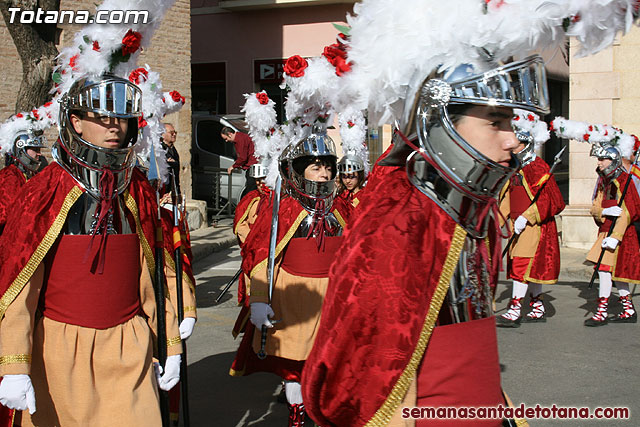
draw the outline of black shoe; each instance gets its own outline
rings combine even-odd
[[[544,315],[542,316],[537,318],[533,318],[528,316],[524,316],[522,323],[545,323],[547,320],[546,315]]]
[[[519,328],[522,320],[522,317],[518,317],[517,319],[513,320],[508,319],[503,317],[504,316],[498,316],[496,319],[496,326],[498,327],[509,328]]]
[[[601,321],[595,320],[592,318],[590,318],[584,321],[584,325],[590,327],[596,327],[603,326],[607,324],[609,319],[607,318]]]
[[[630,316],[626,317],[622,317],[619,315],[612,317],[610,320],[611,323],[637,323],[637,312],[634,312],[634,314]]]

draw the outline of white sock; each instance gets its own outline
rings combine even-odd
[[[629,285],[630,284],[626,283],[622,282],[624,283],[616,283],[616,288],[617,286],[618,292],[620,297],[625,297],[629,295],[630,294]]]
[[[288,403],[292,405],[297,404],[301,404],[303,403],[301,391],[301,385],[299,382],[289,381],[285,381],[285,393]]]
[[[524,283],[515,280],[513,281],[512,298],[519,299],[525,297],[528,288],[528,284]]]
[[[529,289],[531,294],[534,298],[539,296],[542,292],[542,284],[536,283],[530,283],[529,285]]]
[[[611,293],[612,287],[612,278],[610,272],[598,271],[599,279],[599,297],[609,298]]]

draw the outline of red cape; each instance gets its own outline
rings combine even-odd
[[[313,420],[324,426],[361,426],[371,421],[375,426],[386,424],[405,394],[423,356],[460,253],[466,234],[442,209],[412,186],[402,168],[393,168],[375,188],[368,203],[358,208],[359,212],[346,232],[340,255],[331,267],[329,287],[325,297],[318,334],[304,369],[302,383],[305,406]]]
[[[15,208],[14,204],[17,197],[20,193],[19,189],[28,181],[25,176],[18,168],[18,167],[12,164],[4,168],[0,171],[0,235],[4,228],[9,212]]]
[[[6,230],[0,238],[0,257],[3,261],[0,267],[0,321],[8,307],[22,290],[37,267],[42,261],[57,239],[70,209],[84,191],[79,185],[61,166],[54,162],[28,181],[23,188],[22,194],[8,218]],[[136,222],[136,230],[152,277],[155,277],[155,269],[154,248],[156,244],[155,231],[157,223],[157,208],[155,192],[141,172],[134,168],[130,184],[124,198],[126,206],[131,211]],[[164,241],[171,241],[171,235],[164,236]]]
[[[537,283],[547,284],[556,282],[560,272],[560,251],[555,218],[566,206],[554,176],[550,177],[536,204],[541,221],[541,231],[540,240],[525,279]],[[535,185],[549,172],[550,168],[546,162],[538,156],[521,170],[524,176],[523,183],[531,201],[535,196],[543,184]],[[508,262],[512,262],[509,257]]]

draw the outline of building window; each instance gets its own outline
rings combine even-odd
[[[227,109],[226,104],[226,64],[223,62],[214,63],[192,64],[192,111],[207,112],[211,114],[225,114]]]

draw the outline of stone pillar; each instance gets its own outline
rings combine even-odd
[[[577,50],[577,43],[572,40],[570,48],[570,68],[569,119],[594,123],[606,123],[613,124],[613,105],[620,95],[620,77],[614,66],[614,48],[609,48],[596,55],[578,59],[574,57]],[[597,229],[589,212],[593,192],[597,176],[595,170],[597,161],[589,156],[590,144],[569,141],[569,204],[561,215],[562,219],[562,246],[589,249],[596,239]]]

